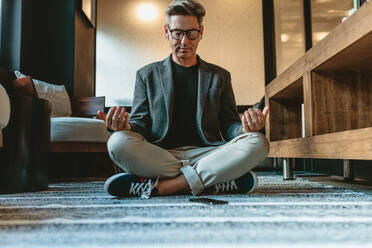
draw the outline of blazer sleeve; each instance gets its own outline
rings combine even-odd
[[[221,94],[221,98],[219,118],[220,126],[222,135],[225,140],[229,141],[243,133],[241,121],[238,113],[234,95],[231,82],[231,77],[229,72],[227,72],[226,84],[224,89]]]
[[[130,124],[133,129],[131,130],[141,134],[144,138],[148,140],[149,136],[149,130],[151,130],[151,125],[149,107],[148,99],[147,94],[147,87],[138,70],[136,76],[134,95],[131,114],[130,117]]]

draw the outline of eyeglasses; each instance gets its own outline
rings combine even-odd
[[[168,24],[169,33],[170,32],[173,39],[177,40],[181,40],[186,32],[187,39],[193,40],[195,39],[199,36],[200,30],[201,29],[197,30],[198,29],[183,30],[175,29],[171,30],[169,26]]]

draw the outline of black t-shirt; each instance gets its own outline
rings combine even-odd
[[[165,143],[164,147],[169,149],[184,146],[203,146],[204,144],[197,131],[196,124],[197,99],[198,93],[198,64],[190,67],[184,67],[172,61],[174,88],[174,109],[170,127]]]

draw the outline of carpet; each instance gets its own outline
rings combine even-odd
[[[283,181],[280,175],[259,175],[259,186],[255,193],[247,195],[230,195],[206,196],[211,198],[228,201],[227,205],[210,205],[188,201],[195,196],[172,196],[147,199],[132,198],[120,199],[109,196],[102,191],[104,181],[71,182],[50,184],[48,191],[4,195],[0,195],[0,248],[13,247],[76,247],[228,247],[372,247],[372,195],[367,192],[362,192],[311,181],[301,178],[291,181]]]

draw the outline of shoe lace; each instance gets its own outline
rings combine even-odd
[[[159,180],[159,178],[158,177],[154,183],[153,183],[152,179],[148,179],[147,181],[143,182],[132,182],[131,185],[129,192],[129,195],[140,196],[141,198],[148,199],[151,197],[151,193],[152,191],[156,186]]]
[[[234,190],[238,190],[238,188],[235,182],[235,180],[232,180],[228,182],[225,182],[214,185],[215,191],[212,193],[216,194],[222,192],[226,192]]]

